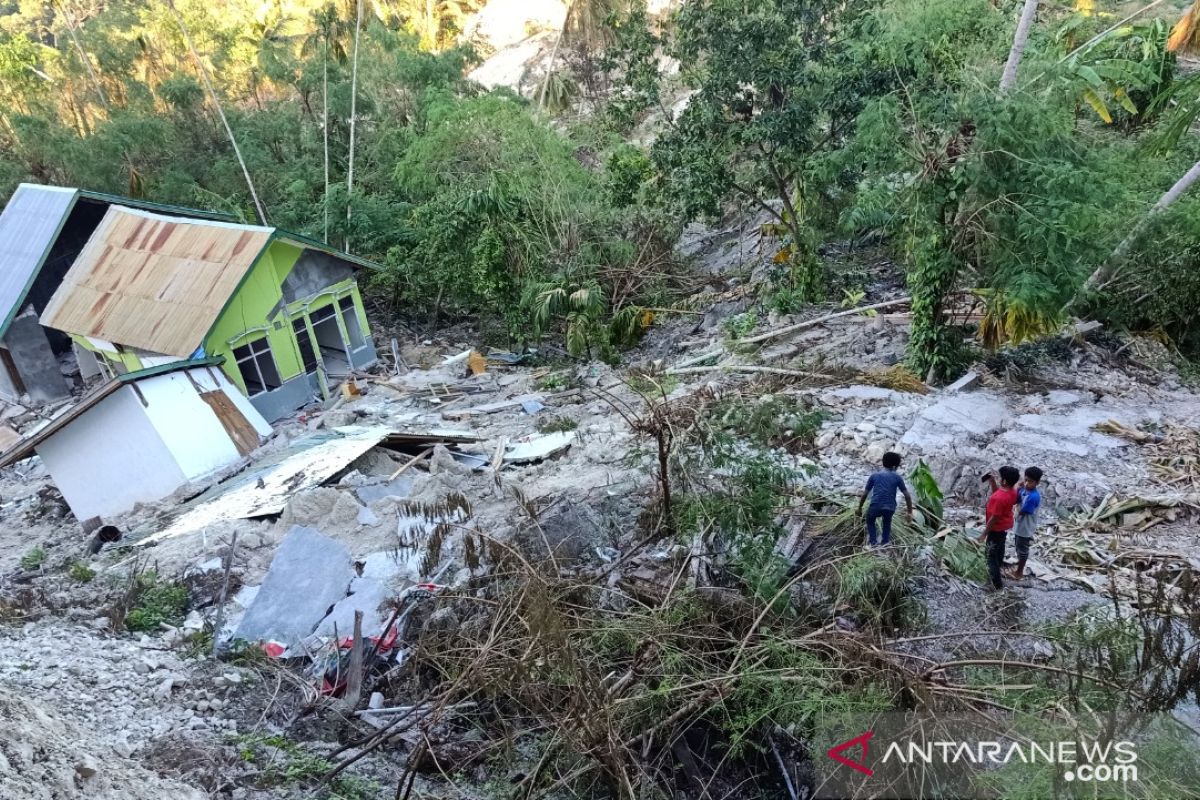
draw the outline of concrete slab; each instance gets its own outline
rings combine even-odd
[[[853,400],[876,401],[897,401],[904,397],[903,393],[880,387],[861,385],[856,385],[837,389],[822,393],[821,398],[823,402],[834,404],[840,401]]]
[[[944,388],[943,392],[949,394],[967,390],[975,387],[980,383],[980,378],[979,374],[973,371],[968,372],[948,386]]]
[[[401,581],[413,584],[419,580],[422,555],[419,549],[412,548],[386,552],[377,552],[369,554],[363,559],[362,577],[386,584],[390,584]]]
[[[1050,436],[1040,432],[1028,429],[1014,429],[1002,433],[997,441],[1022,450],[1041,453],[1067,453],[1082,457],[1089,455],[1092,451],[1091,447],[1083,441],[1064,437]]]
[[[309,635],[335,604],[346,597],[347,590],[355,576],[349,552],[345,546],[314,529],[294,526],[284,538],[257,594],[235,631],[234,638],[250,642],[275,641],[291,647]]]
[[[381,611],[381,605],[394,594],[385,584],[370,578],[357,577],[350,584],[351,594],[335,604],[330,613],[321,620],[312,636],[321,638],[332,637],[336,634],[340,637],[352,636],[355,612],[363,611],[362,633],[364,637],[381,636],[386,620],[386,611]]]
[[[520,442],[508,445],[507,451],[503,458],[505,464],[522,464],[536,462],[550,457],[569,449],[575,438],[575,434],[572,430],[550,434],[534,438],[527,442]]]
[[[910,428],[901,439],[902,445],[920,451],[927,451],[938,448],[949,448],[961,445],[964,437],[984,437],[1002,431],[1011,420],[1011,414],[1003,398],[990,392],[979,391],[966,393],[943,395],[938,401],[922,410]]]
[[[363,504],[370,504],[387,497],[396,497],[403,498],[408,496],[411,492],[414,478],[410,475],[401,475],[393,480],[375,484],[361,485],[355,488],[355,493]]]

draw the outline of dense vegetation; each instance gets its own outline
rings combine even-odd
[[[943,323],[947,308],[979,304],[987,313],[978,337],[988,347],[1043,334],[1082,310],[1128,328],[1156,330],[1186,351],[1200,347],[1194,316],[1200,241],[1200,197],[1186,194],[1160,214],[1147,212],[1200,155],[1190,127],[1200,96],[1195,80],[1179,76],[1166,22],[1148,17],[1118,25],[1115,3],[1041,7],[1011,87],[1000,83],[1022,6],[1014,0],[695,0],[658,19],[629,1],[579,0],[555,40],[552,71],[528,99],[507,90],[486,91],[465,76],[482,55],[458,35],[481,2],[199,2],[6,0],[0,11],[0,194],[24,180],[74,185],[258,217],[353,250],[388,265],[376,288],[393,307],[424,325],[471,315],[496,336],[525,341],[550,329],[564,330],[571,353],[605,357],[633,339],[680,287],[669,249],[682,224],[739,209],[764,215],[763,235],[775,254],[764,302],[787,313],[831,295],[821,245],[831,240],[884,241],[904,266],[914,308],[910,363],[920,374],[946,378],[962,365],[964,335]],[[218,109],[238,142],[243,169]]]

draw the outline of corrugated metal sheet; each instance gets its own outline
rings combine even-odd
[[[22,184],[16,190],[0,215],[0,337],[2,337],[23,305],[33,282],[77,199],[77,191],[73,189]]]
[[[110,208],[43,313],[40,322],[50,328],[183,358],[196,351],[255,261],[273,237],[271,228],[194,220],[182,220],[114,205]]]

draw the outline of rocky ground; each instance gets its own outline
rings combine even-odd
[[[470,376],[464,362],[443,363],[472,345],[469,336],[403,346],[407,366],[363,382],[363,397],[308,411],[281,425],[254,460],[267,460],[314,431],[375,424],[410,431],[454,428],[479,438],[461,450],[479,455],[486,466],[475,471],[440,448],[400,478],[391,478],[411,457],[377,449],[345,466],[326,485],[295,494],[278,519],[224,521],[144,546],[180,512],[180,502],[139,509],[117,523],[127,536],[92,559],[82,553],[86,540],[35,459],[0,474],[0,791],[3,798],[140,797],[300,797],[329,764],[322,759],[362,723],[319,701],[310,679],[260,659],[215,661],[200,630],[211,620],[232,533],[238,532],[227,611],[234,619],[264,578],[284,536],[295,524],[313,527],[346,549],[353,561],[390,567],[370,574],[392,593],[435,575],[451,587],[472,577],[462,540],[448,536],[433,565],[405,550],[403,521],[414,507],[461,495],[469,505],[469,525],[538,559],[552,556],[566,564],[611,560],[621,554],[654,492],[651,440],[633,430],[627,417],[648,389],[679,401],[700,391],[739,396],[752,405],[769,396],[791,396],[824,413],[813,453],[790,455],[796,465],[816,463],[803,489],[826,494],[853,494],[887,449],[927,463],[945,492],[950,537],[981,521],[980,473],[1004,463],[1041,466],[1046,471],[1044,528],[1035,547],[1036,575],[995,598],[926,557],[925,595],[929,631],[1011,629],[1064,619],[1107,589],[1103,578],[1077,556],[1084,550],[1111,561],[1128,548],[1198,559],[1187,525],[1197,503],[1194,468],[1164,458],[1164,450],[1194,448],[1200,394],[1185,386],[1151,343],[1097,334],[1021,350],[976,366],[972,380],[934,392],[890,373],[903,351],[908,322],[903,313],[850,315],[748,347],[733,340],[726,320],[753,307],[738,291],[709,297],[714,313],[664,323],[619,371],[601,364],[542,366],[492,364],[483,375]],[[131,567],[184,580],[193,610],[182,626],[161,626],[143,633],[113,632],[114,606],[129,584]],[[398,766],[382,751],[348,770],[342,796],[392,797]],[[571,448],[544,461],[492,469],[503,446],[550,433],[569,436]],[[518,404],[489,413],[470,413],[476,407],[536,394],[546,408],[532,413]],[[743,338],[796,321],[762,315],[737,333]],[[804,380],[738,371],[746,365],[824,375]],[[879,303],[900,295],[894,281],[880,280],[866,301]],[[284,732],[308,739],[303,754],[273,738]],[[1154,503],[1135,503],[1104,517],[1104,508],[1136,498],[1158,498]],[[1138,442],[1129,430],[1166,441]],[[531,507],[541,524],[529,526]]]

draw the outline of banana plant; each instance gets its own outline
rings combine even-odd
[[[1170,87],[1174,70],[1175,58],[1167,48],[1168,28],[1160,19],[1148,22],[1120,27],[1068,58],[1063,66],[1067,79],[1077,86],[1081,100],[1106,124],[1122,123],[1128,126],[1146,122],[1158,109],[1157,99]],[[1058,40],[1066,47],[1072,40],[1084,17],[1076,16],[1058,31]]]

